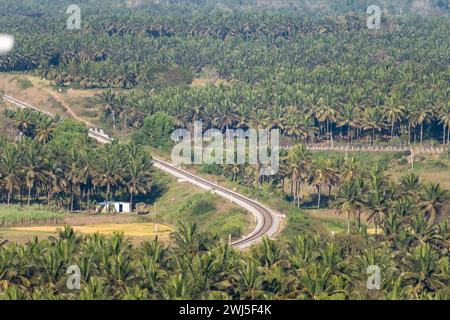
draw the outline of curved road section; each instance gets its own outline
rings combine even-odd
[[[263,236],[273,237],[276,233],[280,224],[280,220],[279,216],[266,207],[255,201],[239,194],[231,190],[219,186],[179,168],[171,164],[156,158],[153,158],[154,166],[159,169],[168,173],[180,179],[184,180],[201,188],[212,192],[224,198],[225,198],[251,212],[255,217],[257,225],[255,229],[249,234],[231,244],[234,248],[242,249],[246,248],[260,241]]]

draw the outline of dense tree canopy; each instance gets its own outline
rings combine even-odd
[[[10,204],[17,202],[22,203],[22,197],[26,196],[27,204],[38,203],[45,203],[50,206],[73,211],[82,207],[89,211],[94,204],[92,200],[99,202],[106,200],[110,200],[114,197],[129,200],[133,207],[133,196],[147,194],[152,187],[151,170],[151,158],[142,148],[134,144],[122,145],[115,143],[100,147],[95,145],[87,136],[87,129],[83,124],[68,119],[57,121],[32,111],[20,109],[16,112],[7,112],[8,116],[13,120],[22,133],[16,142],[11,142],[0,136],[0,200]]]
[[[147,194],[152,186],[151,160],[140,144],[162,147],[169,146],[169,133],[175,128],[191,128],[194,121],[202,120],[205,128],[279,128],[285,141],[296,144],[292,149],[282,151],[279,174],[269,177],[261,176],[258,165],[203,166],[205,172],[221,174],[253,191],[269,190],[272,199],[292,201],[292,212],[298,214],[305,203],[303,190],[306,186],[315,188],[314,208],[332,207],[346,219],[346,232],[335,235],[310,229],[294,235],[283,233],[285,240],[265,240],[247,252],[239,252],[218,240],[216,235],[199,233],[195,225],[181,224],[167,247],[156,240],[133,247],[121,234],[108,238],[78,235],[68,226],[56,238],[19,244],[0,241],[0,299],[111,299],[449,299],[449,232],[446,210],[449,194],[439,183],[425,183],[412,173],[395,180],[390,178],[382,163],[360,163],[351,157],[316,160],[308,151],[304,143],[373,143],[385,142],[409,144],[427,142],[450,144],[450,28],[448,0],[417,1],[299,0],[276,1],[238,0],[135,1],[107,0],[77,0],[82,12],[81,30],[66,29],[66,9],[73,0],[2,0],[0,7],[0,31],[15,35],[16,47],[9,55],[0,56],[0,72],[29,72],[51,81],[56,86],[100,90],[94,101],[102,106],[102,118],[114,133],[134,131],[131,144],[114,143],[100,147],[87,139],[87,127],[72,120],[46,117],[29,110],[6,111],[2,116],[0,143],[0,201],[6,203],[44,204],[73,211],[79,209],[89,211],[94,200],[128,199],[133,205],[136,196]],[[74,263],[81,267],[83,290],[68,291],[66,269]],[[378,3],[383,10],[381,30],[367,29],[367,6]],[[381,268],[382,280],[380,291],[367,290],[367,269],[374,266]],[[294,225],[297,214],[287,216],[287,229]],[[375,226],[375,235],[369,235],[368,225]]]
[[[293,1],[289,10],[260,7],[251,2],[239,4],[235,0],[222,3],[228,10],[212,1],[185,1],[181,4],[149,4],[138,7],[119,6],[112,0],[110,6],[89,1],[79,3],[83,13],[81,30],[65,29],[67,1],[3,1],[0,28],[16,35],[17,47],[10,55],[0,58],[0,70],[8,71],[31,70],[60,85],[72,85],[84,88],[133,88],[137,90],[118,102],[106,102],[105,114],[111,117],[112,126],[141,126],[143,116],[162,110],[176,117],[179,125],[200,118],[220,127],[226,123],[234,125],[262,125],[281,127],[289,136],[311,136],[314,131],[319,139],[348,139],[366,137],[373,140],[381,137],[401,136],[404,142],[433,138],[444,143],[449,141],[449,100],[450,31],[449,19],[441,15],[448,12],[446,1],[433,1],[429,11],[412,10],[412,3],[384,1],[378,3],[384,10],[381,30],[369,30],[366,26],[366,2],[349,1],[345,3],[330,1],[319,10],[306,1]],[[222,79],[223,87],[189,88],[193,77],[201,77],[206,75],[213,80]],[[250,5],[253,10],[245,10],[245,5]],[[430,15],[414,15],[426,12]],[[302,10],[309,5],[311,10]]]
[[[154,240],[133,248],[128,240],[118,233],[107,239],[99,235],[81,236],[68,227],[60,231],[59,237],[43,241],[33,240],[24,245],[18,244],[0,244],[0,299],[194,299],[315,299],[449,299],[448,225],[431,226],[425,218],[416,217],[411,220],[402,218],[388,236],[378,239],[363,237],[350,238],[338,236],[333,239],[309,235],[298,236],[290,241],[278,242],[267,239],[249,252],[239,252],[208,234],[199,233],[195,225],[181,224],[178,231],[172,235],[173,245],[168,247]],[[69,276],[65,272],[70,265],[80,265],[81,276],[81,290],[68,290],[67,283]],[[381,279],[379,290],[370,290],[367,285],[368,271],[377,266]]]

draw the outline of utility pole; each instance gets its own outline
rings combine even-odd
[[[156,202],[154,203],[155,219],[155,233],[159,232],[158,231],[157,218]]]
[[[334,149],[334,141],[333,134],[333,130],[331,127],[331,139],[332,149]]]

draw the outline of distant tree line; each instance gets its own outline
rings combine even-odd
[[[216,127],[261,126],[278,127],[288,136],[309,140],[351,140],[364,138],[373,141],[399,137],[403,143],[435,139],[447,144],[450,137],[448,55],[448,40],[449,20],[439,15],[418,16],[410,14],[396,16],[393,11],[383,16],[382,29],[377,32],[366,28],[367,16],[359,1],[348,1],[338,10],[339,1],[329,3],[331,11],[325,14],[306,14],[294,6],[289,10],[238,10],[231,12],[222,10],[213,3],[198,5],[192,2],[144,5],[140,10],[82,2],[84,12],[82,30],[76,31],[65,30],[64,10],[69,2],[46,2],[26,1],[27,7],[35,9],[36,15],[18,10],[16,2],[8,0],[2,5],[11,14],[0,17],[0,27],[16,35],[17,47],[11,54],[0,58],[0,71],[31,71],[61,86],[74,86],[84,88],[112,88],[135,89],[127,94],[105,93],[99,99],[103,106],[103,116],[113,128],[141,127],[145,116],[161,111],[175,117],[177,127],[201,119]],[[222,82],[220,87],[193,88],[189,85],[194,77],[205,77],[206,82]],[[446,7],[442,1],[431,3],[432,7]],[[224,1],[233,7],[241,4]],[[301,8],[308,3],[297,2]]]

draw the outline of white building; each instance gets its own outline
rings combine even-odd
[[[111,201],[109,202],[104,202],[100,203],[101,207],[100,206],[99,212],[110,212],[123,213],[127,213],[131,212],[130,203],[128,202],[119,202]]]

